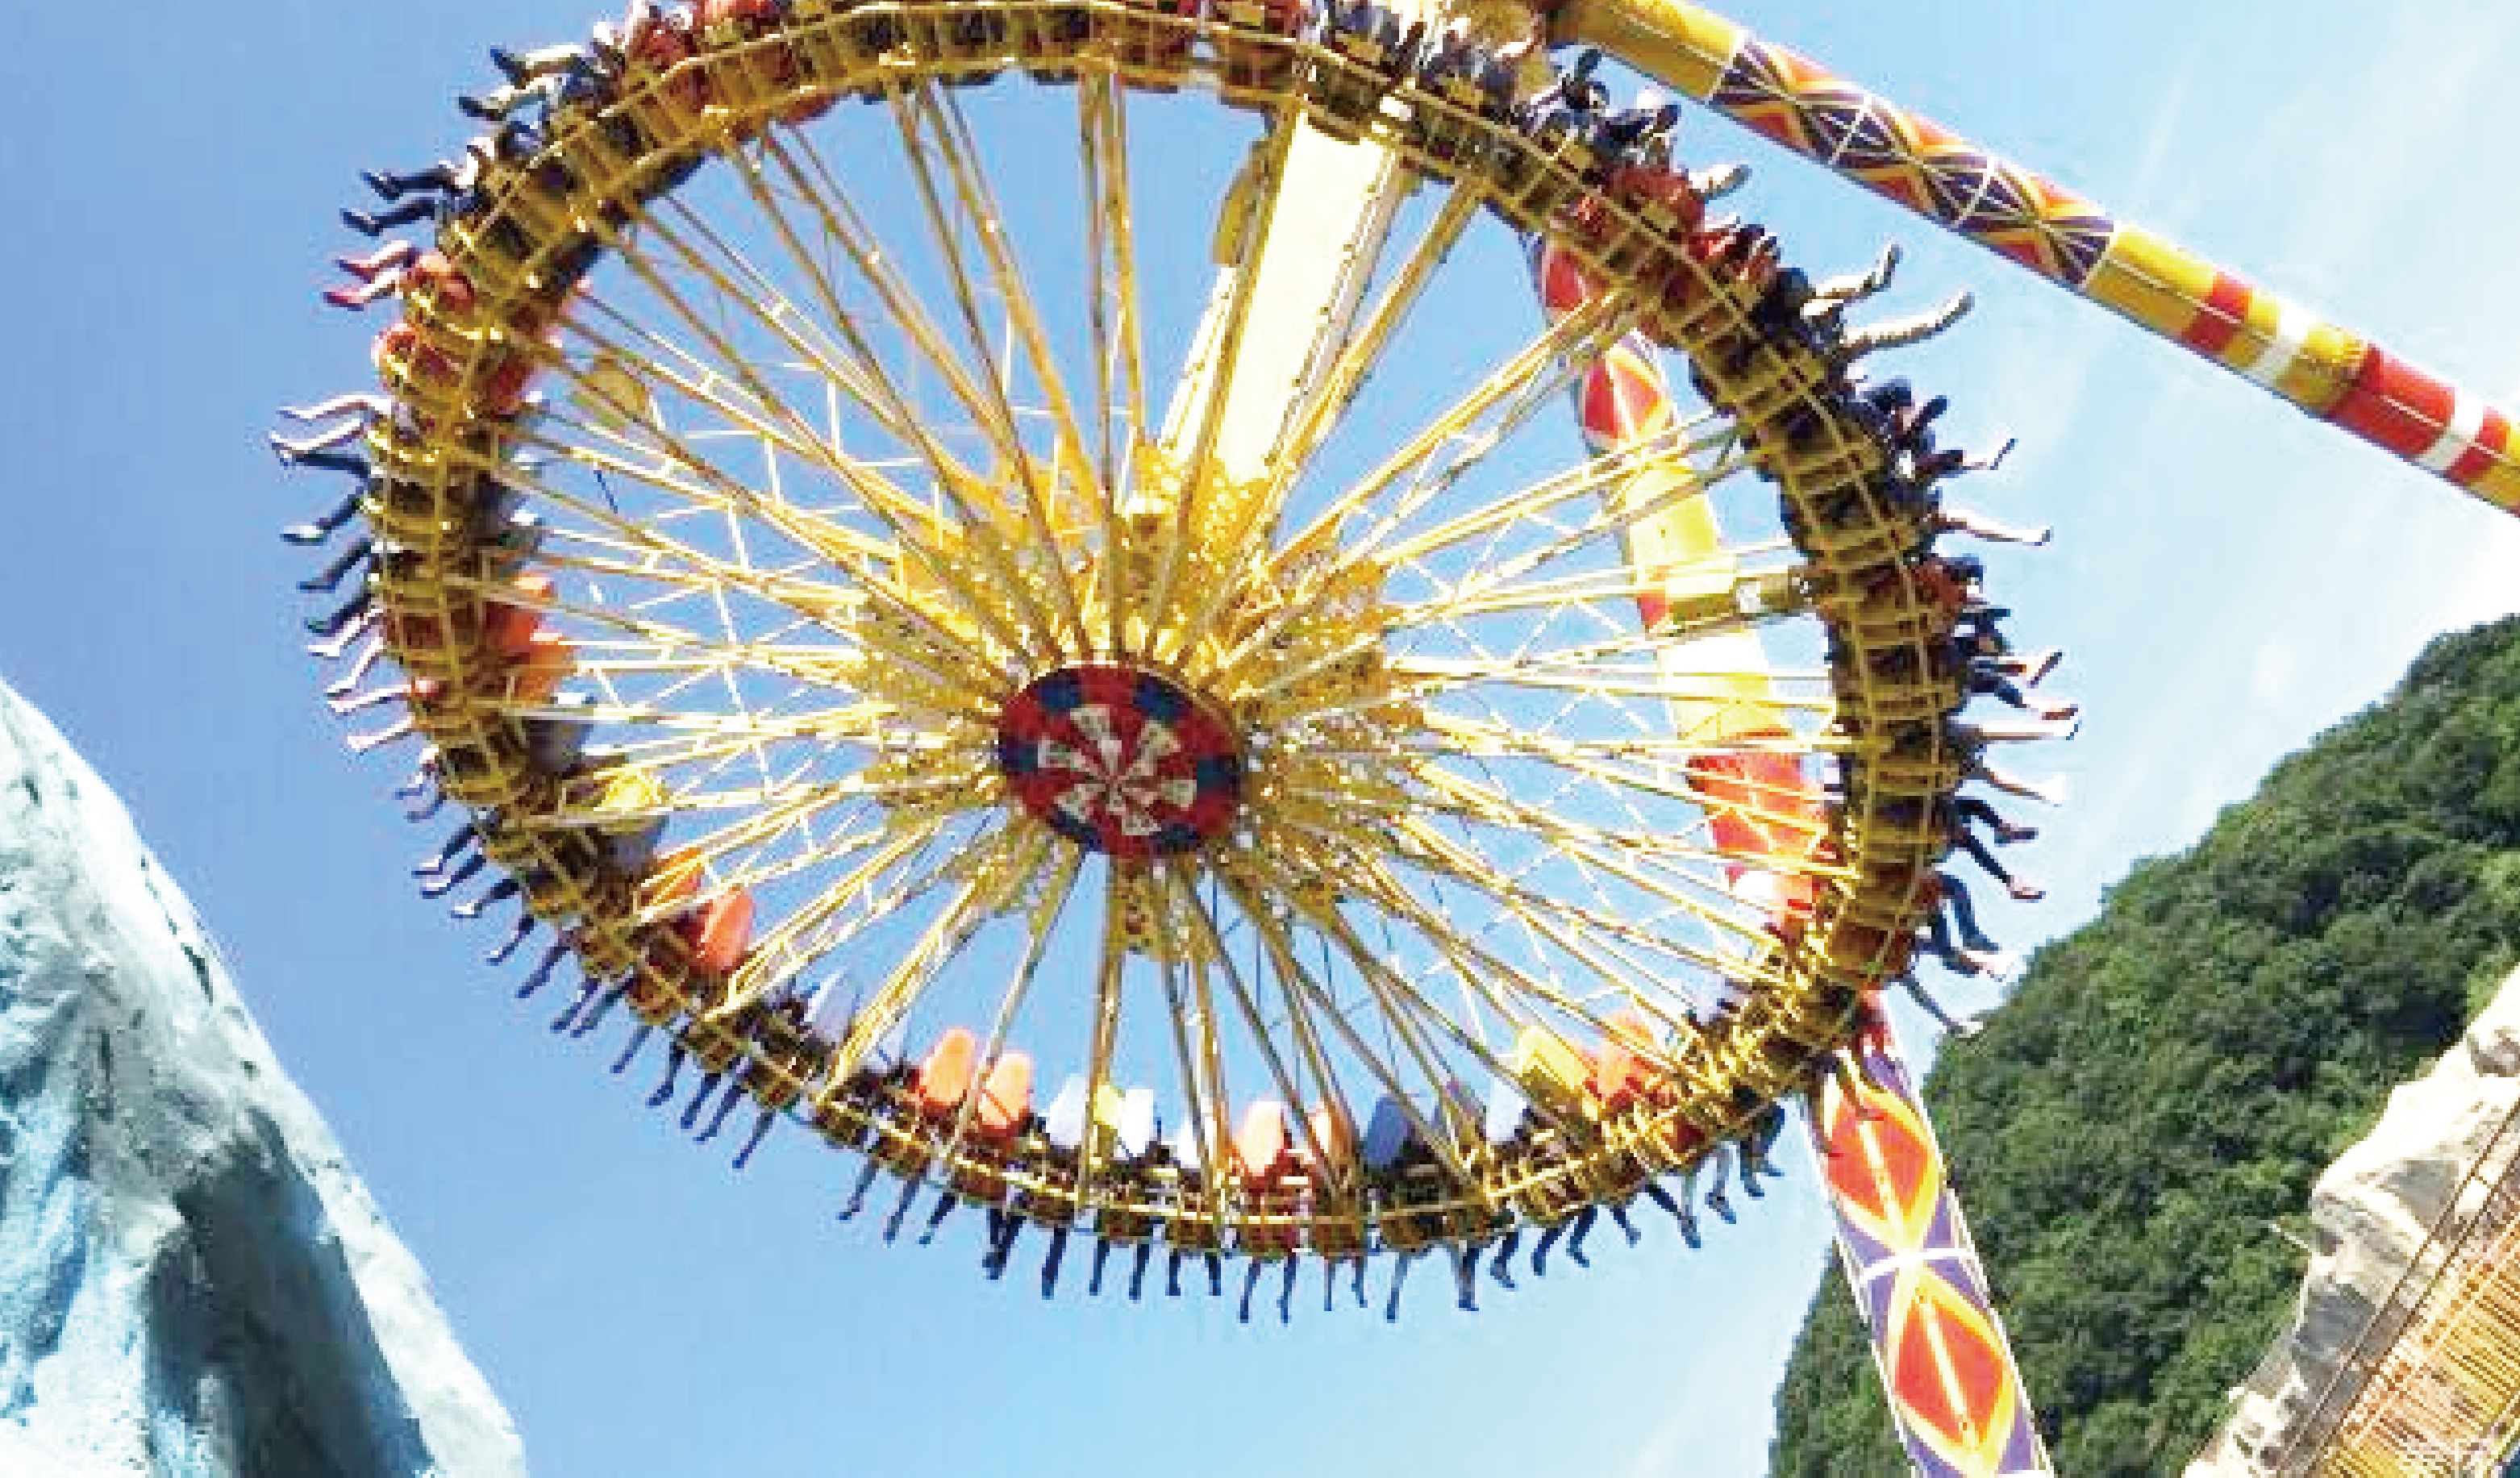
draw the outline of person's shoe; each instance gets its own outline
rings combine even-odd
[[[2016,880],[2008,885],[2008,891],[2011,897],[2018,901],[2031,902],[2039,901],[2046,896],[2044,888],[2021,880]]]
[[[502,48],[494,46],[488,49],[488,56],[493,65],[512,85],[521,86],[530,80],[520,60],[512,53]]]
[[[402,193],[400,185],[378,171],[362,170],[359,177],[378,196],[384,201],[391,202],[398,200]]]
[[[312,522],[292,525],[282,530],[281,536],[286,543],[301,546],[316,546],[326,542],[329,533],[320,525]]]
[[[469,94],[459,95],[456,101],[459,112],[465,115],[479,121],[495,123],[502,120],[502,115],[482,99]]]
[[[2035,827],[2002,823],[1996,829],[1996,838],[2000,843],[2010,844],[2035,840],[2039,834],[2039,829]]]
[[[2064,721],[2078,719],[2080,712],[2080,703],[2072,701],[2058,701],[2046,704],[2038,710],[2041,717],[2053,721]]]
[[[344,208],[339,213],[340,220],[351,229],[371,238],[379,236],[383,228],[382,224],[369,214],[353,209]]]

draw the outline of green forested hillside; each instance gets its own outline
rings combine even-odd
[[[2061,1473],[2080,1477],[2177,1471],[2219,1421],[2225,1391],[2243,1379],[2289,1313],[2303,1260],[2268,1224],[2303,1232],[2309,1186],[2338,1150],[2370,1127],[2390,1088],[2444,1050],[2520,952],[2520,617],[2433,643],[2393,695],[2276,767],[2255,798],[2229,809],[2188,854],[2138,864],[2089,926],[2040,952],[2015,994],[1977,1040],[1948,1044],[1926,1093]],[[1830,1269],[1781,1387],[1772,1473],[1834,1477],[1905,1472],[1852,1305]]]

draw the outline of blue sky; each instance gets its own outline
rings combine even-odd
[[[429,7],[37,8],[0,58],[0,190],[15,228],[0,237],[8,536],[0,542],[0,675],[48,711],[108,778],[208,918],[281,1056],[324,1110],[522,1429],[538,1474],[613,1475],[880,1471],[1750,1474],[1760,1470],[1775,1374],[1820,1267],[1822,1215],[1806,1170],[1694,1256],[1660,1234],[1466,1321],[1422,1296],[1399,1327],[1352,1316],[1244,1328],[1207,1300],[1042,1304],[1021,1278],[984,1286],[957,1248],[886,1249],[828,1217],[848,1166],[784,1137],[740,1180],[508,1002],[475,938],[411,898],[404,872],[426,841],[391,818],[384,769],[343,757],[295,639],[297,556],[271,537],[304,503],[258,445],[272,406],[350,382],[358,338],[313,298],[360,166],[423,163],[457,134],[448,96],[482,79],[481,46],[567,35],[595,18],[567,6],[454,0]],[[1990,513],[2057,524],[2055,547],[1992,559],[2020,636],[2071,649],[2053,685],[2091,704],[2085,737],[2028,759],[2069,775],[2076,799],[2028,852],[2050,901],[1993,911],[1998,935],[2021,948],[2074,926],[2132,859],[2182,846],[2275,757],[2377,695],[2429,635],[2520,606],[2520,527],[2228,378],[1700,114],[1680,135],[1689,159],[1746,158],[1758,172],[1740,202],[1817,265],[1855,263],[1893,237],[1908,246],[1903,302],[1974,288],[1974,318],[1900,367],[1956,398],[1947,425],[1964,442],[2022,437],[2002,475],[1964,486]],[[2512,229],[2501,86],[2520,62],[2520,17],[2491,4],[2041,7],[1958,1],[1894,8],[1745,6],[1738,19],[2509,406],[2520,400],[2520,302],[2503,290]]]

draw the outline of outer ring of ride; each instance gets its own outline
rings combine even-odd
[[[846,1140],[868,1126],[843,1102],[836,1068],[771,1019],[712,1016],[715,988],[669,926],[635,922],[638,880],[608,873],[586,832],[541,819],[558,800],[558,776],[537,769],[521,722],[500,708],[510,676],[475,642],[495,581],[469,538],[472,480],[498,472],[510,424],[481,408],[498,378],[550,360],[541,335],[599,247],[612,246],[643,207],[642,182],[828,103],[1002,67],[1116,73],[1123,85],[1179,82],[1219,43],[1294,62],[1283,89],[1315,120],[1329,114],[1326,94],[1363,89],[1380,100],[1369,118],[1332,115],[1335,127],[1374,137],[1432,178],[1478,185],[1487,204],[1518,229],[1547,231],[1597,283],[1649,279],[1671,285],[1647,331],[1690,358],[1701,387],[1744,430],[1799,529],[1802,590],[1848,660],[1832,664],[1839,744],[1853,757],[1829,842],[1846,876],[1823,878],[1808,924],[1778,956],[1785,976],[1674,1053],[1676,1093],[1602,1126],[1598,1139],[1544,1165],[1494,1164],[1407,1215],[1473,1226],[1514,1205],[1573,1206],[1631,1192],[1642,1174],[1685,1167],[1744,1129],[1774,1099],[1811,1088],[1864,1027],[1868,993],[1903,970],[1919,911],[1914,886],[1938,856],[1927,819],[1958,782],[1958,758],[1940,723],[1961,700],[1954,686],[1882,680],[1865,658],[1903,653],[1930,672],[1941,632],[1931,603],[1903,560],[1924,531],[1870,491],[1887,454],[1826,392],[1835,372],[1805,345],[1760,336],[1746,316],[1756,294],[1698,262],[1667,210],[1612,198],[1585,177],[1593,161],[1578,145],[1547,145],[1455,104],[1407,75],[1395,80],[1340,56],[1306,26],[1292,38],[1258,27],[1259,7],[1228,4],[1210,21],[1105,0],[961,0],[935,5],[798,0],[785,21],[749,35],[725,25],[700,36],[696,54],[659,72],[633,60],[612,98],[556,109],[540,155],[484,171],[481,211],[443,228],[438,246],[472,287],[462,308],[421,289],[404,299],[421,350],[380,371],[402,415],[377,421],[369,448],[382,487],[365,512],[395,553],[375,585],[394,657],[415,680],[414,721],[438,752],[441,786],[485,823],[485,851],[523,880],[532,914],[570,935],[590,977],[627,982],[625,1001],[642,1019],[674,1032],[706,1070],[733,1069],[767,1108],[803,1107],[829,1137]],[[1083,1196],[996,1157],[972,1156],[963,1168],[1056,1203],[1144,1217],[1180,1216],[1183,1208]],[[1331,1215],[1323,1196],[1315,1208],[1219,1211],[1217,1231],[1285,1236]],[[1120,31],[1179,43],[1178,77],[1119,64],[1113,44]],[[1387,1217],[1355,1195],[1346,1211],[1359,1237]],[[985,16],[1004,23],[975,55],[968,38],[993,29],[952,23]],[[1091,29],[1084,44],[1058,38],[1080,16]],[[1841,515],[1821,538],[1823,500]]]

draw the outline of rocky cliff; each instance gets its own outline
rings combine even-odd
[[[124,809],[42,716],[0,687],[0,1470],[12,1474],[365,1475],[521,1473],[521,1446],[507,1415],[446,1327],[416,1261],[393,1235],[311,1105],[282,1073],[190,906],[141,843]]]
[[[2272,1471],[2261,1456],[2279,1454],[2335,1373],[2344,1355],[2388,1297],[2482,1152],[2520,1100],[2520,971],[2513,973],[2460,1040],[2428,1073],[2394,1090],[2379,1124],[2332,1162],[2311,1192],[2312,1254],[2293,1321],[2245,1389],[2209,1451],[2186,1469],[2187,1478],[2240,1478]]]

